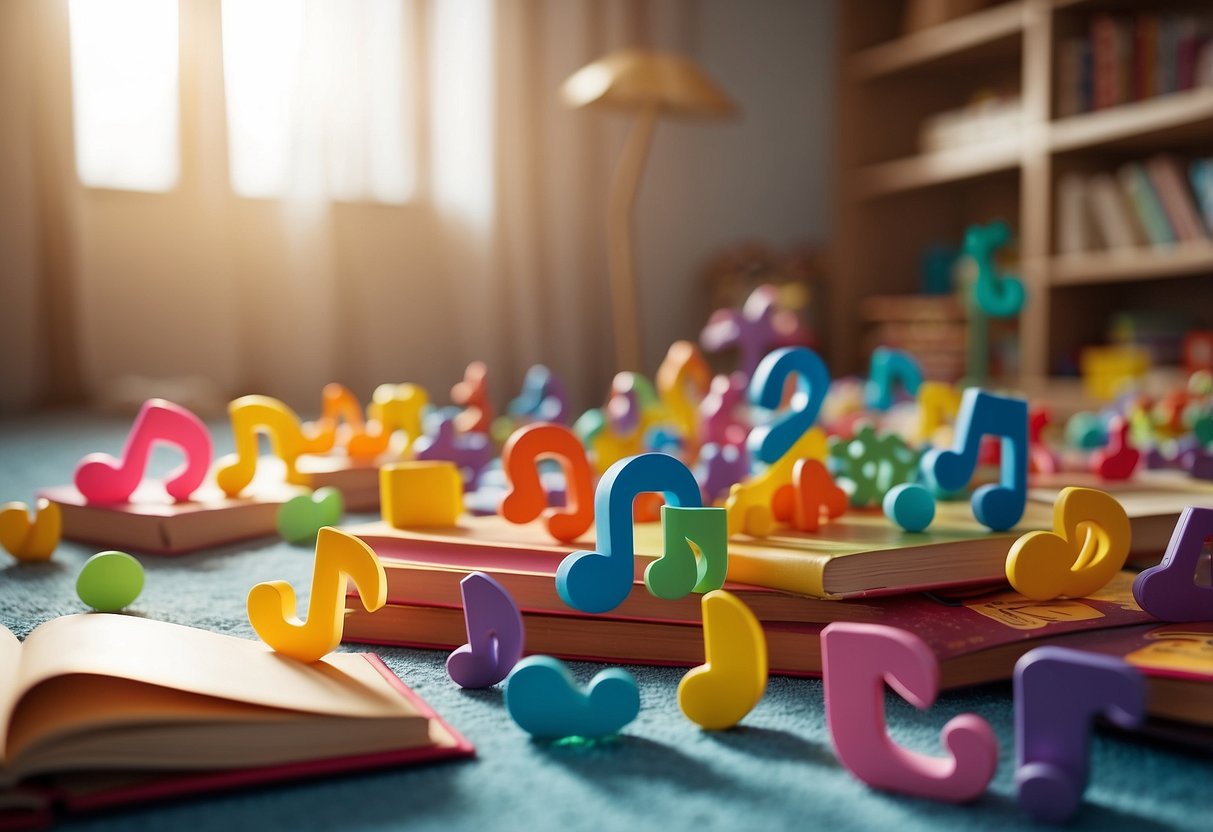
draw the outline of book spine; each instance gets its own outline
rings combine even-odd
[[[1058,252],[1064,254],[1074,254],[1089,251],[1092,247],[1085,209],[1086,195],[1086,184],[1084,178],[1076,173],[1069,173],[1062,177],[1058,185]]]
[[[1093,76],[1092,89],[1094,110],[1115,106],[1118,83],[1116,63],[1116,33],[1115,22],[1110,14],[1102,13],[1093,16],[1091,22],[1091,33]]]
[[[1157,156],[1147,161],[1146,168],[1150,181],[1177,238],[1182,241],[1198,240],[1204,238],[1203,228],[1192,200],[1186,189],[1176,159],[1166,156]]]
[[[1134,34],[1132,20],[1127,17],[1115,17],[1116,47],[1116,66],[1117,74],[1116,78],[1117,104],[1124,104],[1134,100],[1134,85],[1133,74],[1136,65],[1134,55]]]
[[[1213,235],[1213,158],[1193,160],[1189,168],[1189,176],[1195,196],[1203,216],[1206,229]]]
[[[1090,179],[1087,190],[1093,218],[1097,229],[1105,247],[1110,249],[1132,247],[1138,243],[1139,235],[1124,199],[1123,193],[1112,176],[1107,173],[1098,173]]]
[[[1085,38],[1071,37],[1062,42],[1059,49],[1058,86],[1058,116],[1065,117],[1076,115],[1084,111],[1083,92],[1083,51],[1085,44]]]
[[[1180,32],[1176,52],[1176,90],[1183,90],[1191,89],[1194,85],[1196,60],[1200,42],[1195,19],[1188,17],[1180,18]]]
[[[1157,60],[1157,16],[1151,13],[1142,13],[1137,16],[1135,32],[1135,100],[1143,100],[1153,96],[1156,85],[1155,72]]]
[[[1121,167],[1119,171],[1120,180],[1125,193],[1134,208],[1147,239],[1153,245],[1167,245],[1175,242],[1174,232],[1151,185],[1144,168],[1140,163],[1130,163]]]

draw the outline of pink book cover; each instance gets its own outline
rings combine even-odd
[[[44,827],[53,824],[56,809],[72,814],[92,812],[157,801],[358,772],[366,770],[405,766],[475,756],[474,745],[438,715],[433,708],[392,673],[376,654],[362,654],[398,692],[412,704],[420,714],[438,724],[454,740],[450,746],[435,745],[355,756],[313,760],[274,766],[235,770],[171,773],[117,786],[80,793],[51,789],[38,790],[48,803],[48,809],[33,812],[14,812],[0,817],[0,830]]]
[[[1194,202],[1187,190],[1178,164],[1174,158],[1166,156],[1156,156],[1146,162],[1147,173],[1178,239],[1187,241],[1203,239],[1205,237],[1200,219],[1196,211]]]

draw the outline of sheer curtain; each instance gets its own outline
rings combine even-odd
[[[547,362],[585,404],[600,397],[612,373],[603,217],[607,184],[625,125],[608,118],[564,110],[557,97],[559,82],[576,68],[613,48],[660,36],[662,46],[688,50],[694,2],[667,2],[646,14],[644,3],[595,0],[370,0],[362,6],[324,0],[274,0],[260,9],[302,4],[301,30],[265,32],[264,55],[277,56],[268,69],[247,65],[256,45],[237,49],[231,40],[259,36],[230,9],[260,4],[180,0],[180,176],[173,188],[160,194],[84,187],[73,164],[68,1],[17,0],[0,5],[0,161],[13,173],[0,195],[0,347],[5,351],[0,406],[10,409],[96,397],[129,375],[155,379],[148,389],[182,375],[207,379],[216,400],[251,391],[280,396],[303,410],[315,410],[323,382],[340,380],[366,396],[379,381],[416,381],[441,402],[470,359],[488,360],[495,397],[511,396],[531,362]],[[242,95],[255,78],[291,69],[276,122]],[[399,97],[405,116],[386,131],[368,93]],[[405,154],[335,138],[394,134]],[[326,66],[355,61],[354,86],[334,85]],[[271,149],[269,157],[245,154],[239,138],[259,133]],[[289,158],[275,152],[269,123],[291,135]],[[401,38],[401,50],[380,49],[384,37]],[[385,11],[398,26],[371,26]]]

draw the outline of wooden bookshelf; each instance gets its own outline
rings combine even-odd
[[[837,176],[835,276],[830,299],[830,363],[839,372],[862,372],[866,365],[858,308],[864,296],[916,293],[920,258],[928,246],[942,242],[958,244],[967,225],[1002,217],[1017,231],[1022,276],[1030,295],[1020,320],[1020,385],[1036,392],[1059,389],[1049,373],[1078,346],[1104,334],[1108,315],[1120,309],[1197,310],[1203,325],[1213,327],[1213,263],[1213,240],[1168,246],[1059,256],[1054,250],[1055,181],[1067,171],[1094,172],[1169,150],[1209,155],[1213,148],[1213,87],[1198,88],[1064,118],[1055,115],[1058,43],[1085,28],[1087,17],[1098,10],[1188,12],[1198,7],[1180,0],[1153,3],[1124,0],[1017,0],[990,3],[986,8],[922,31],[901,35],[901,19],[907,0],[839,4],[839,87],[836,118]],[[931,153],[918,152],[918,130],[925,118],[963,105],[975,93],[986,88],[1018,93],[1022,109],[1021,130],[1015,135]]]

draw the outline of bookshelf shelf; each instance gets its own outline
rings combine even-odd
[[[1053,122],[1049,129],[1049,146],[1055,152],[1065,152],[1116,144],[1149,146],[1194,138],[1208,138],[1213,142],[1213,87],[1205,87],[1172,94],[1096,112],[1071,117]]]
[[[955,60],[963,60],[1017,52],[1024,25],[1024,2],[1009,2],[947,22],[928,30],[907,35],[888,43],[868,48],[853,55],[848,64],[851,75],[857,80],[868,80],[904,71],[942,64]]]
[[[1049,269],[1050,281],[1053,285],[1098,284],[1133,280],[1188,276],[1206,273],[1213,274],[1213,241],[1182,242],[1170,247],[1152,247],[1083,254],[1063,255],[1054,258]]]
[[[994,173],[1016,169],[1020,162],[1021,142],[1016,138],[1012,140],[993,141],[866,166],[858,171],[855,178],[855,195],[860,198],[873,197],[974,178]]]

